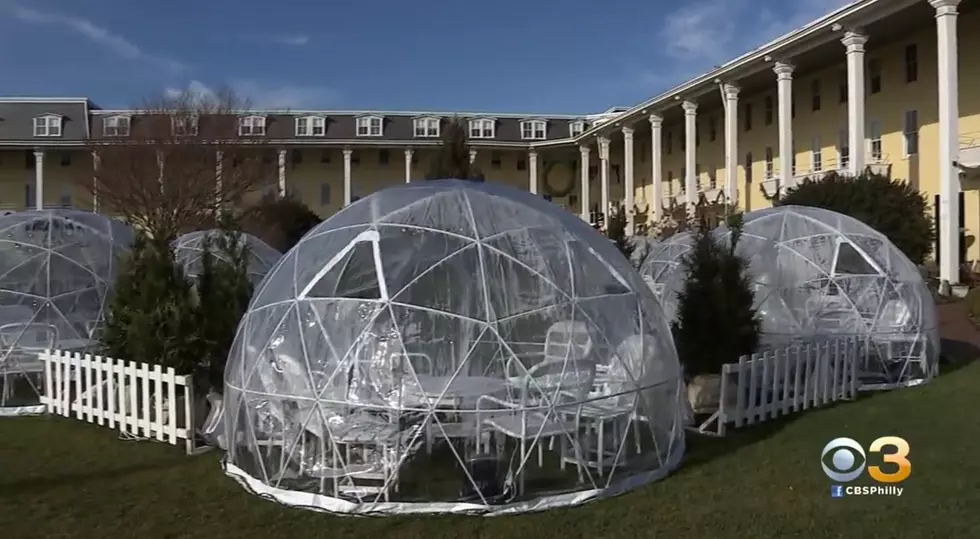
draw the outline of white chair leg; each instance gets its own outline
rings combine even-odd
[[[539,468],[543,467],[543,445],[541,440],[539,439],[536,444],[537,446],[537,452],[538,466]]]

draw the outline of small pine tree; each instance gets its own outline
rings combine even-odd
[[[635,249],[635,245],[626,234],[627,222],[627,214],[623,205],[619,204],[613,210],[607,220],[606,235],[612,241],[627,260],[632,260],[632,254]]]
[[[741,233],[741,215],[735,214],[729,220],[730,240],[725,246],[713,237],[711,229],[703,218],[696,231],[693,249],[681,260],[686,273],[686,281],[678,296],[677,320],[671,324],[674,340],[688,380],[703,374],[721,374],[721,365],[737,361],[740,356],[754,353],[758,346],[761,322],[754,307],[754,297],[748,274],[747,262],[735,253]]]
[[[106,320],[101,336],[102,353],[110,357],[171,367],[181,374],[194,374],[202,351],[197,330],[196,304],[191,286],[182,269],[175,263],[168,239],[150,238],[139,232],[130,254],[123,260],[107,305]]]
[[[483,181],[484,177],[481,171],[470,162],[470,152],[467,125],[464,119],[455,117],[447,123],[442,132],[442,144],[437,155],[432,168],[426,176],[427,180],[450,179],[459,179],[477,181]]]
[[[206,237],[203,245],[202,266],[196,285],[198,297],[198,328],[202,354],[202,365],[207,368],[206,378],[210,388],[222,393],[224,368],[240,321],[244,315],[253,291],[248,272],[249,251],[240,234],[231,230],[224,230],[222,234]]]
[[[883,234],[914,263],[922,264],[933,248],[936,235],[925,196],[907,182],[872,172],[868,168],[861,175],[854,177],[834,173],[830,173],[820,178],[807,178],[796,186],[788,189],[778,199],[773,201],[776,205],[797,205],[824,208],[856,218]]]

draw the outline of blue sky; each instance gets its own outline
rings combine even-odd
[[[277,2],[254,0],[0,0],[0,70],[3,96],[87,96],[103,107],[132,107],[143,98],[169,90],[231,87],[258,107],[562,113],[598,112],[613,106],[631,106],[848,2],[843,0],[687,0],[680,2],[641,0],[498,0],[472,3],[448,0],[281,0]]]

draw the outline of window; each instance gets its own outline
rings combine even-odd
[[[295,135],[299,137],[314,136],[325,136],[325,117],[319,116],[296,117],[295,131]]]
[[[712,116],[713,117],[709,117],[709,137],[711,142],[715,142],[717,138],[717,125],[716,118]]]
[[[764,124],[768,126],[772,124],[774,120],[774,100],[771,95],[764,98]]]
[[[674,190],[674,177],[672,171],[667,171],[667,185],[666,183],[667,190],[667,196],[673,196]]]
[[[546,138],[546,122],[542,120],[526,120],[521,122],[521,127],[522,139],[527,140],[542,140]]]
[[[812,156],[812,172],[821,172],[823,167],[822,156],[822,143],[819,136],[815,136],[812,142],[811,152]]]
[[[291,152],[291,161],[294,166],[302,163],[302,149],[293,149]]]
[[[849,162],[849,154],[850,154],[848,129],[846,128],[840,131],[838,135],[838,144],[839,166],[840,169],[848,168]]]
[[[320,156],[320,161],[321,163],[326,164],[330,163],[331,161],[329,150],[322,150]]]
[[[883,156],[882,151],[882,131],[881,122],[878,120],[872,120],[869,124],[870,157],[873,162],[880,162]]]
[[[62,152],[60,155],[60,166],[67,167],[71,166],[71,154],[67,152]]]
[[[199,121],[196,115],[190,116],[173,116],[171,119],[171,123],[172,131],[175,136],[196,136],[198,132]]]
[[[838,94],[839,104],[847,103],[848,99],[848,78],[846,70],[844,70],[839,73],[839,77]]]
[[[35,208],[36,204],[34,193],[35,192],[33,183],[25,183],[25,191],[24,204],[26,208]]]
[[[356,118],[356,136],[383,136],[383,118],[379,116],[365,116]]]
[[[766,147],[765,150],[764,175],[766,180],[772,179],[774,175],[774,170],[773,149],[770,147]]]
[[[330,184],[327,182],[323,182],[320,184],[319,197],[319,202],[321,206],[330,205],[331,193]]]
[[[819,79],[814,79],[811,83],[811,107],[812,111],[819,111],[821,108],[821,90],[820,83]]]
[[[918,56],[917,44],[910,44],[905,47],[905,79],[907,83],[909,83],[917,81],[918,75],[918,64],[917,60]]]
[[[682,195],[686,194],[687,190],[687,171],[686,167],[682,167],[680,173],[679,184],[680,188],[679,190]]]
[[[525,171],[527,168],[527,164],[526,160],[522,158],[518,158],[516,162],[516,169],[519,171]]]
[[[34,118],[34,136],[39,137],[60,137],[62,134],[62,117],[57,115],[45,115]]]
[[[500,170],[502,163],[502,159],[501,152],[497,151],[491,151],[491,167],[496,170]]]
[[[494,138],[495,134],[495,121],[492,119],[474,119],[469,121],[470,131],[470,138],[479,139],[487,139]]]
[[[753,181],[753,167],[754,163],[753,160],[753,156],[751,152],[747,152],[745,156],[744,169],[745,167],[745,180],[748,185]]]
[[[797,153],[795,149],[795,144],[791,144],[791,176],[796,176],[797,167],[796,162],[797,164]]]
[[[112,116],[103,118],[103,132],[104,136],[112,137],[115,136],[122,137],[129,136],[130,132],[130,118],[127,116]]]
[[[904,136],[904,151],[905,157],[918,154],[918,145],[919,141],[918,132],[918,119],[916,110],[905,111],[903,132]]]
[[[790,100],[790,114],[791,118],[795,118],[796,112],[796,104],[797,100],[795,94],[796,93],[791,93]]]
[[[870,59],[867,65],[868,69],[868,78],[869,94],[876,94],[880,92],[882,88],[882,80],[881,65],[879,59]]]
[[[262,116],[246,116],[239,119],[239,136],[261,136],[265,135],[266,129],[266,118]]]
[[[63,208],[70,208],[73,206],[72,199],[72,192],[70,188],[63,188],[60,194],[59,199],[59,206]]]
[[[701,132],[700,126],[700,122],[696,121],[695,122],[695,145],[696,147],[700,146],[701,138],[700,136]]]
[[[748,132],[752,130],[752,108],[751,104],[744,104],[744,115],[743,122],[745,131]]]
[[[585,121],[574,121],[569,124],[569,129],[570,137],[576,137],[582,134],[585,130]]]
[[[414,136],[420,138],[435,138],[440,137],[440,118],[436,117],[428,117],[426,118],[418,118],[414,119]]]
[[[673,144],[673,140],[672,131],[667,131],[665,139],[666,150],[666,154],[670,155],[672,152]]]

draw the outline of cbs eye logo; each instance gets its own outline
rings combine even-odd
[[[894,472],[885,471],[878,465],[867,466],[867,456],[862,446],[854,439],[843,437],[834,439],[825,446],[821,454],[821,465],[824,472],[830,479],[840,483],[846,483],[859,478],[866,468],[871,478],[880,483],[899,483],[907,479],[911,473],[911,463],[908,458],[911,446],[902,438],[894,436],[886,436],[874,440],[868,448],[867,452],[881,454],[883,463],[889,468],[898,467]]]

